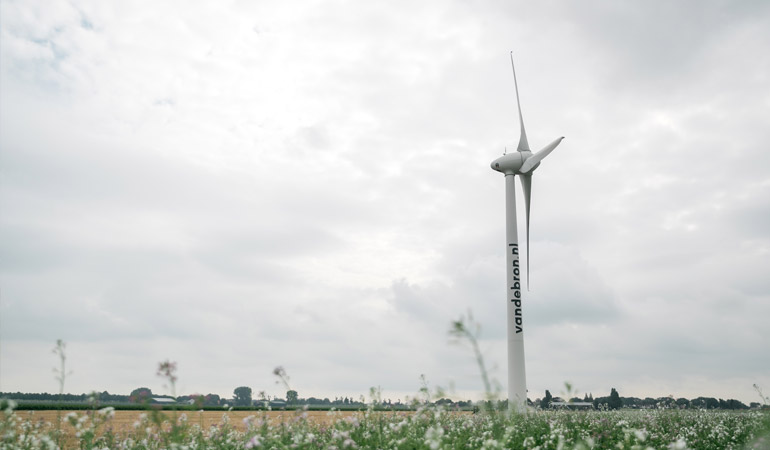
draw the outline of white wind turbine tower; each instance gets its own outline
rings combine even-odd
[[[523,318],[522,313],[523,308],[521,270],[519,262],[519,251],[517,227],[514,179],[516,175],[520,176],[525,201],[527,248],[527,285],[529,281],[529,227],[532,174],[546,156],[558,146],[564,137],[558,138],[533,155],[530,150],[527,139],[520,104],[515,70],[511,51],[511,57],[520,123],[521,133],[517,151],[505,154],[491,163],[492,169],[505,174],[506,228],[506,250],[507,291],[506,297],[507,309],[508,373],[508,403],[510,411],[525,412],[527,396],[525,367]]]

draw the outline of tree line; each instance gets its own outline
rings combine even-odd
[[[584,404],[589,403],[596,409],[604,408],[609,409],[631,408],[636,409],[671,408],[686,409],[713,409],[734,410],[767,408],[768,406],[755,401],[747,405],[737,399],[718,399],[711,397],[698,397],[693,399],[675,398],[673,396],[653,398],[649,397],[642,398],[634,397],[622,397],[614,387],[609,395],[595,398],[590,394],[585,394],[584,398],[574,397],[565,400],[559,397],[554,397],[547,389],[543,398],[530,403],[543,409],[561,406],[567,406],[571,403]]]
[[[367,403],[362,395],[358,400],[351,397],[319,398],[313,397],[301,398],[296,390],[289,389],[284,397],[268,396],[263,391],[254,396],[251,387],[240,386],[234,389],[232,398],[224,398],[217,394],[197,394],[177,396],[159,395],[153,393],[150,388],[142,387],[135,389],[128,395],[112,394],[106,391],[87,394],[67,394],[0,392],[0,398],[8,398],[16,400],[49,403],[65,402],[80,403],[132,403],[136,404],[151,403],[160,399],[166,399],[175,403],[199,406],[261,406],[265,404],[275,407],[304,405],[338,407],[362,407]],[[622,397],[615,388],[611,388],[610,395],[594,398],[592,394],[585,394],[583,398],[573,397],[566,399],[555,397],[547,390],[542,398],[527,401],[531,405],[544,409],[574,405],[586,406],[588,404],[597,409],[613,409],[628,408],[641,409],[660,408],[737,410],[767,408],[768,405],[752,401],[748,406],[739,400],[708,397],[698,397],[693,399],[677,398],[671,396],[654,398]],[[474,406],[474,401],[458,401],[442,398],[431,403],[462,408]],[[389,399],[379,401],[383,407],[405,406],[400,399],[395,402]],[[506,401],[501,401],[498,406],[505,407]]]

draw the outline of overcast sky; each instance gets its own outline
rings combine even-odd
[[[67,341],[67,391],[123,393],[142,385],[169,394],[155,370],[162,359],[179,362],[178,394],[215,393],[229,397],[237,385],[284,396],[271,371],[282,364],[300,396],[360,396],[376,385],[393,400],[417,393],[423,373],[431,386],[452,387],[455,399],[477,398],[483,385],[469,347],[452,343],[447,333],[451,321],[470,311],[481,326],[482,349],[492,375],[506,390],[504,216],[504,176],[489,169],[490,162],[518,143],[519,128],[508,52],[514,52],[528,140],[535,151],[560,135],[567,138],[537,169],[533,185],[531,243],[531,291],[525,296],[526,350],[529,398],[563,393],[566,380],[582,394],[607,395],[613,386],[624,396],[710,396],[759,402],[752,383],[770,389],[770,3],[763,1],[581,1],[225,1],[221,2],[0,0],[0,391],[57,392],[55,340]]]

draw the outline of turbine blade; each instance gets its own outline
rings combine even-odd
[[[520,169],[520,173],[526,173],[532,170],[534,167],[536,165],[556,148],[565,137],[560,137],[555,140],[536,153],[531,156],[525,160]]]
[[[524,196],[526,219],[526,235],[527,253],[526,257],[527,275],[527,290],[529,290],[530,276],[530,205],[531,193],[532,173],[520,175],[521,184]]]
[[[521,152],[530,150],[528,143],[522,115],[519,96],[514,64],[511,50],[510,55],[512,68],[513,72],[517,104],[520,121],[520,128],[521,132],[520,139],[517,150]]]

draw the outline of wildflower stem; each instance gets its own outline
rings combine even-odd
[[[480,327],[475,321],[469,311],[467,317],[463,317],[453,322],[449,334],[459,340],[467,340],[470,344],[480,371],[485,391],[485,397],[488,402],[492,402],[495,397],[485,364],[483,356],[478,343],[478,336]],[[468,327],[472,325],[475,329],[475,332],[471,331]]]

